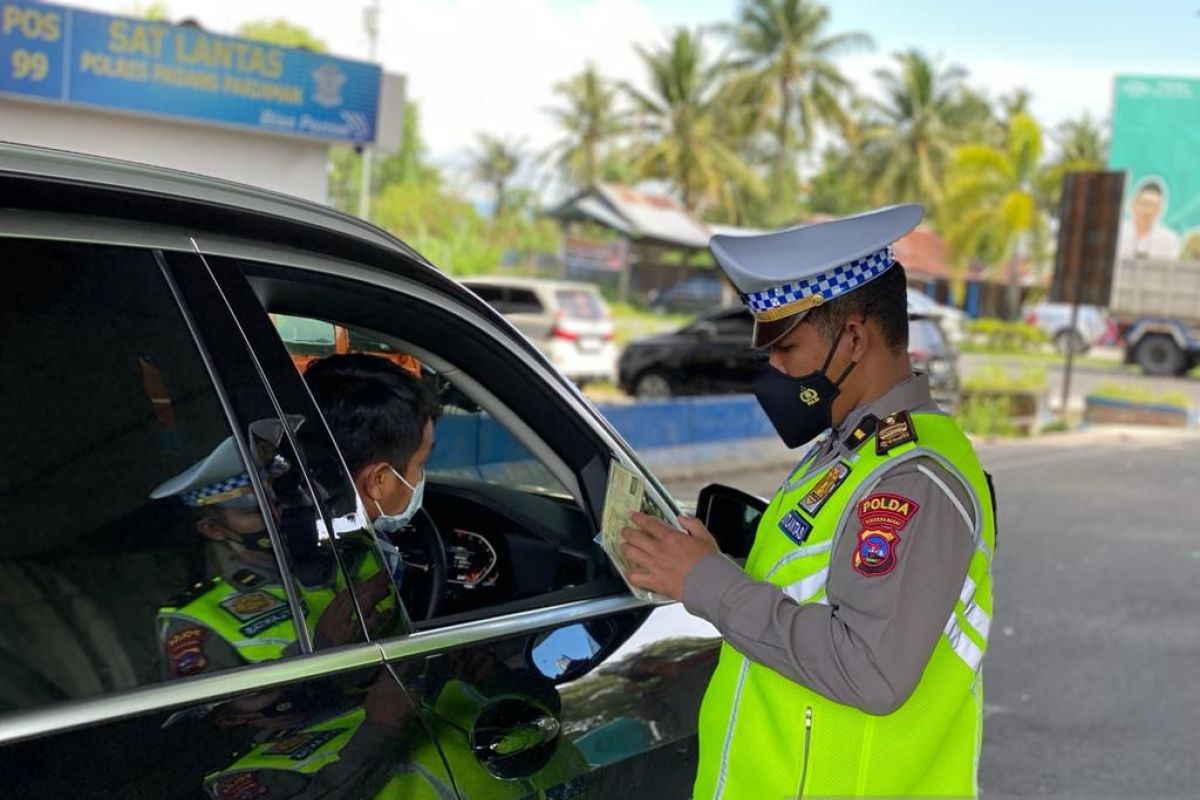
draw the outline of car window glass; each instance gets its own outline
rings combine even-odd
[[[537,295],[533,290],[517,288],[510,288],[503,312],[512,314],[523,313],[538,313],[545,310]]]
[[[594,292],[584,289],[561,289],[555,291],[555,299],[558,306],[567,317],[585,320],[599,320],[604,318],[605,313],[599,298]]]
[[[751,336],[754,324],[751,316],[747,313],[740,312],[719,317],[715,321],[718,334],[724,337],[735,338],[739,337],[744,338],[748,347],[751,342]]]
[[[503,299],[504,289],[500,287],[481,284],[473,284],[468,287],[484,301],[494,306]]]
[[[947,349],[945,341],[936,323],[927,319],[912,319],[909,326],[909,351],[917,352],[935,356],[945,355]]]
[[[398,353],[413,348],[421,354],[421,375],[438,393],[442,414],[436,425],[421,509],[405,529],[384,535],[402,552],[401,593],[414,621],[424,625],[438,625],[557,602],[627,591],[595,540],[611,454],[582,437],[595,436],[555,402],[549,380],[532,373],[534,361],[524,361],[483,330],[484,321],[445,311],[445,302],[427,304],[381,288],[325,276],[313,277],[282,268],[242,263],[260,298],[278,307],[267,310],[297,315],[305,305],[338,327],[393,346]],[[420,604],[424,587],[434,580],[438,554],[430,551],[428,528],[436,530],[445,549],[446,579],[436,615],[425,615]],[[319,293],[306,287],[309,280],[321,283]]]
[[[118,248],[0,239],[6,269],[0,280],[0,431],[0,575],[11,602],[0,622],[0,711],[60,700],[86,697],[246,663],[244,649],[254,649],[253,660],[270,660],[299,650],[263,514],[216,392],[158,264],[150,252]],[[274,432],[268,422],[245,433],[261,433],[257,469],[266,485],[288,469],[270,446]]]

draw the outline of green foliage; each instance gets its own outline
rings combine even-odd
[[[470,169],[472,178],[490,189],[494,202],[494,215],[498,218],[503,217],[507,209],[511,183],[520,168],[525,157],[524,146],[518,141],[484,133],[476,133],[477,147],[470,155]]]
[[[250,21],[242,24],[236,31],[236,35],[283,47],[301,48],[320,53],[326,52],[328,48],[324,41],[318,38],[305,28],[282,19]]]
[[[1109,382],[1102,384],[1089,392],[1088,397],[1149,405],[1158,405],[1185,409],[1190,408],[1193,404],[1191,399],[1187,393],[1179,391],[1165,392],[1154,392],[1139,385],[1129,384],[1121,384]]]
[[[554,94],[563,101],[563,106],[547,109],[564,134],[544,155],[553,164],[567,184],[577,189],[583,189],[602,180],[611,180],[608,176],[616,163],[616,140],[626,131],[627,119],[615,109],[618,93],[616,85],[598,73],[594,65],[589,64],[583,72],[554,86]]]
[[[723,67],[706,56],[702,33],[678,28],[665,48],[653,49],[636,46],[647,73],[649,90],[644,92],[627,83],[621,84],[634,105],[636,133],[631,152],[636,169],[643,177],[670,180],[685,207],[702,214],[714,209],[725,219],[737,218],[738,190],[755,195],[763,193],[762,180],[740,155],[736,138],[738,115],[727,115],[721,83]]]
[[[148,2],[135,2],[122,12],[129,16],[149,21],[160,22],[169,21],[168,5],[160,0],[152,0]]]
[[[1047,385],[1047,372],[1042,366],[1024,367],[1016,375],[998,365],[987,365],[963,381],[963,388],[968,392],[1040,392],[1045,390]]]
[[[975,397],[965,400],[957,415],[959,425],[965,433],[981,436],[1016,436],[1020,432],[1010,416],[1008,400],[1002,397]]]
[[[1050,341],[1048,334],[1039,327],[1020,321],[1008,321],[990,318],[967,321],[964,327],[966,339],[964,350],[995,353],[1022,353],[1037,352]]]

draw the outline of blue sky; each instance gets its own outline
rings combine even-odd
[[[510,136],[539,151],[554,141],[558,133],[545,109],[556,102],[552,86],[593,62],[609,78],[639,83],[644,72],[633,45],[661,43],[670,27],[734,20],[737,0],[382,0],[380,56],[387,70],[406,74],[411,97],[420,103],[424,135],[434,157],[448,164],[460,161],[480,130]],[[838,64],[866,95],[876,91],[875,71],[888,65],[894,52],[912,47],[968,68],[971,82],[996,97],[1022,85],[1033,93],[1033,112],[1048,127],[1087,111],[1100,120],[1110,114],[1113,75],[1119,73],[1200,75],[1195,43],[1200,37],[1200,0],[1039,0],[829,0],[833,31],[862,30],[877,41],[873,52],[844,56]],[[170,17],[195,16],[210,30],[229,33],[246,20],[283,17],[317,32],[336,54],[363,58],[367,43],[361,27],[363,0],[166,0]],[[115,13],[129,10],[135,0],[67,0],[72,4]]]

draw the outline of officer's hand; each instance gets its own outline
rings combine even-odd
[[[356,617],[350,589],[346,588],[338,592],[318,620],[316,627],[317,643],[323,646],[336,646],[363,639],[361,627]],[[369,631],[376,632],[387,622],[391,614],[391,609],[382,610],[375,608],[388,594],[388,582],[390,578],[386,572],[380,571],[370,578],[357,584],[354,589],[360,606],[366,615],[365,622]]]
[[[631,566],[628,578],[632,585],[678,600],[682,598],[685,581],[696,564],[709,554],[719,552],[717,543],[698,518],[680,515],[679,523],[691,536],[670,527],[657,518],[635,512],[630,517],[631,526],[622,530],[623,544],[621,548],[622,555]]]

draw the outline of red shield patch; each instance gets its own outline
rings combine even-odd
[[[910,499],[897,495],[881,493],[871,495],[860,502],[857,511],[863,527],[858,533],[857,545],[853,554],[852,563],[855,570],[864,576],[875,577],[887,574],[893,570],[897,562],[898,550],[901,540],[899,533],[917,513],[919,505]]]

